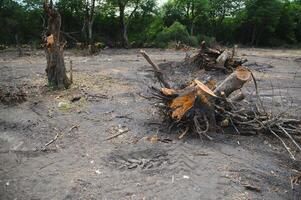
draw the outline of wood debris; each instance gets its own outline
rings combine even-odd
[[[200,136],[212,140],[211,133],[218,132],[234,131],[238,134],[250,134],[267,133],[273,135],[280,140],[283,145],[290,155],[295,161],[294,153],[287,143],[283,138],[284,136],[290,140],[290,144],[295,146],[301,152],[300,144],[296,141],[295,136],[300,136],[301,132],[300,128],[301,122],[300,120],[288,117],[287,113],[281,113],[275,116],[271,113],[266,112],[263,106],[258,92],[256,79],[251,71],[246,67],[239,64],[234,68],[232,64],[230,66],[234,71],[221,82],[217,84],[215,80],[210,80],[204,83],[196,79],[189,83],[183,88],[172,88],[169,86],[177,84],[173,84],[161,79],[166,76],[157,65],[152,62],[149,56],[144,52],[140,52],[154,68],[156,72],[159,71],[160,73],[155,73],[158,79],[164,87],[162,88],[150,87],[150,92],[153,98],[157,99],[160,103],[160,107],[165,116],[165,120],[169,125],[169,129],[176,128],[182,130],[179,139],[183,138],[187,133],[196,133]],[[245,84],[253,81],[256,93],[257,100],[248,101],[245,94],[241,90]],[[220,50],[205,48],[201,54],[214,55],[218,58],[222,53]],[[206,65],[210,64],[214,68],[218,63],[209,61]],[[228,60],[228,64],[236,61]],[[219,59],[224,60],[224,58]]]
[[[235,57],[236,48],[235,46],[231,52],[230,51],[226,49],[216,48],[209,48],[204,41],[201,44],[200,48],[196,54],[190,57],[186,57],[183,63],[184,66],[201,69],[205,69],[206,71],[215,70],[221,70],[225,72],[232,72],[233,70],[247,61],[246,59],[242,59]]]
[[[4,87],[0,87],[0,102],[4,104],[10,104],[21,103],[27,100],[27,94],[25,90],[21,87],[18,87],[6,86]]]

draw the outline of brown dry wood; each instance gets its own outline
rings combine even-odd
[[[216,60],[217,65],[216,63],[216,65],[219,67],[224,67],[225,63],[229,58],[229,53],[226,51],[224,51],[224,52],[220,54]]]
[[[104,141],[106,141],[116,138],[121,135],[129,131],[128,129],[124,130],[123,131],[112,136],[105,139]]]
[[[242,87],[251,77],[251,73],[247,68],[243,67],[239,67],[231,74],[219,85],[217,87],[214,91],[215,94],[219,96],[220,96],[223,94],[227,97],[233,92],[237,90],[242,88]]]
[[[164,86],[164,87],[169,88],[171,88],[170,84],[166,81],[163,73],[157,64],[154,63],[146,52],[142,50],[140,50],[140,52],[142,55],[150,65],[154,68],[155,74],[158,79]]]

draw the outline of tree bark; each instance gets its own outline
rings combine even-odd
[[[90,0],[92,1],[86,1],[86,17],[87,21],[88,37],[88,41],[89,53],[92,54],[94,53],[93,34],[93,25],[94,21],[95,5],[95,0]]]
[[[119,11],[120,17],[119,15],[120,21],[120,25],[122,36],[122,46],[126,48],[130,46],[129,45],[127,33],[127,28],[125,18],[125,5],[120,2],[119,3]]]
[[[92,29],[93,25],[93,21],[94,20],[88,22],[88,34],[89,46],[88,44],[89,49],[89,53],[92,54],[94,53],[93,37],[93,33]]]
[[[44,6],[44,11],[48,16],[48,26],[46,42],[45,49],[47,64],[46,71],[49,85],[57,89],[68,88],[71,83],[66,74],[66,70],[64,60],[64,44],[60,45],[60,35],[61,21],[61,17],[59,13],[52,5],[52,0],[49,6],[48,1],[45,1]]]
[[[251,73],[247,68],[243,67],[239,67],[231,74],[219,85],[217,87],[214,91],[214,93],[218,96],[223,96],[227,97],[233,92],[239,89],[241,89],[244,84],[251,79]]]
[[[155,72],[155,74],[158,79],[163,86],[167,88],[171,88],[170,84],[165,80],[168,78],[166,78],[161,70],[158,65],[155,64],[148,55],[145,51],[141,50],[140,51],[140,52],[142,55],[153,68]]]

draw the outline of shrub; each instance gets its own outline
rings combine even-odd
[[[173,42],[181,42],[185,44],[190,45],[194,43],[196,41],[190,37],[188,32],[185,26],[178,22],[174,22],[169,28],[165,27],[162,31],[158,33],[155,39],[155,44],[160,46],[160,47],[164,46],[166,47],[168,43]]]

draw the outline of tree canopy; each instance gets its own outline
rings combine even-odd
[[[301,45],[301,0],[192,0],[169,0],[160,7],[157,0],[58,0],[54,3],[62,17],[62,35],[68,42],[68,46],[72,46],[78,43],[89,44],[98,42],[111,47],[165,47],[171,43],[180,42],[190,45],[198,45],[202,39],[210,43],[215,41],[224,44],[238,43],[253,46],[274,46]],[[42,11],[43,0],[0,0],[0,44],[13,45],[18,41],[23,44],[28,44],[38,46],[41,42],[41,35],[45,29],[46,17]]]

